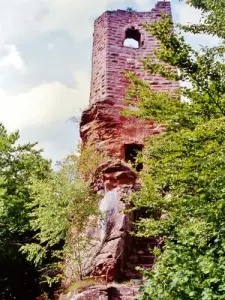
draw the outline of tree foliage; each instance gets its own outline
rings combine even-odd
[[[29,224],[29,210],[26,204],[31,202],[30,186],[33,177],[41,179],[46,177],[50,169],[50,163],[41,157],[41,151],[35,148],[36,144],[31,144],[19,145],[18,141],[19,137],[19,132],[9,134],[1,123],[0,126],[0,238],[0,267],[1,271],[0,278],[0,297],[3,299],[24,299],[24,290],[26,290],[27,299],[33,299],[40,291],[38,283],[39,274],[32,264],[27,262],[24,255],[21,254],[19,250],[21,246],[29,241],[32,237],[32,230]]]
[[[86,145],[80,154],[71,154],[62,162],[58,171],[52,170],[50,166],[50,161],[43,159],[36,143],[22,145],[18,144],[19,132],[9,134],[1,123],[0,128],[0,249],[1,256],[0,261],[0,299],[34,299],[42,293],[48,287],[41,283],[43,276],[51,283],[59,276],[69,260],[74,262],[72,272],[81,275],[81,252],[85,250],[89,241],[85,233],[89,218],[97,215],[98,197],[91,191],[89,186],[98,165],[106,159],[105,155],[97,151],[93,145]]]
[[[131,104],[134,98],[137,109],[133,110],[129,113],[145,119],[153,119],[157,122],[166,123],[167,127],[164,133],[160,136],[149,138],[143,157],[144,169],[141,176],[144,187],[132,197],[137,208],[145,207],[149,214],[149,218],[141,219],[137,225],[137,235],[142,236],[158,236],[164,244],[163,249],[156,249],[157,261],[153,269],[144,271],[146,282],[143,299],[225,299],[225,233],[224,229],[225,219],[224,208],[225,188],[225,76],[225,61],[224,57],[225,49],[223,43],[216,47],[201,47],[200,51],[195,51],[185,41],[181,33],[173,30],[173,22],[165,15],[159,22],[146,26],[146,29],[160,41],[161,47],[156,53],[158,63],[152,57],[144,61],[144,68],[151,74],[157,74],[168,79],[189,81],[191,87],[181,87],[178,91],[169,93],[154,92],[149,85],[140,81],[130,74],[132,84],[128,94],[127,102]],[[184,30],[193,33],[207,33],[224,39],[224,2],[207,0],[201,1],[189,0],[190,4],[202,10],[203,17],[201,25],[179,26]]]
[[[28,259],[40,267],[45,267],[44,276],[51,281],[60,280],[64,277],[69,277],[65,274],[70,274],[69,281],[82,277],[82,266],[84,258],[84,252],[88,249],[91,238],[87,234],[87,229],[94,226],[94,221],[98,213],[98,196],[91,191],[90,184],[94,173],[99,164],[103,162],[106,158],[104,154],[97,151],[94,146],[89,144],[82,148],[80,153],[68,155],[62,162],[58,171],[52,171],[46,179],[34,179],[31,188],[32,201],[27,206],[30,212],[30,223],[31,227],[36,234],[33,243],[28,243],[21,248],[23,252],[27,254]]]

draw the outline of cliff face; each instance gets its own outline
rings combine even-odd
[[[83,268],[85,271],[84,276],[103,278],[105,281],[110,282],[119,277],[123,276],[127,254],[127,245],[130,244],[130,238],[128,232],[131,230],[132,214],[129,214],[125,211],[129,208],[129,204],[126,199],[131,193],[135,186],[137,179],[135,172],[125,165],[119,160],[113,159],[115,160],[110,160],[100,165],[95,174],[95,179],[92,183],[92,188],[98,193],[103,195],[99,204],[99,210],[100,216],[97,228],[92,228],[89,231],[93,238],[92,246],[84,262]]]
[[[93,189],[102,196],[99,208],[101,218],[98,231],[93,234],[98,241],[91,251],[88,259],[85,276],[100,277],[109,282],[119,277],[128,280],[142,277],[137,273],[134,266],[150,267],[154,262],[154,256],[149,253],[149,248],[154,248],[158,242],[153,238],[146,240],[137,240],[129,235],[134,220],[141,216],[141,212],[135,215],[126,211],[130,207],[129,195],[140,187],[138,176],[141,165],[136,166],[136,171],[133,165],[137,152],[143,149],[146,138],[152,135],[159,134],[165,129],[163,125],[158,126],[152,121],[143,121],[133,118],[126,118],[120,112],[125,106],[122,99],[129,84],[124,73],[128,71],[134,72],[137,77],[149,82],[154,90],[161,90],[172,91],[178,88],[178,84],[172,81],[165,80],[157,76],[151,76],[144,71],[140,60],[148,56],[154,57],[154,51],[159,46],[156,40],[143,30],[142,24],[146,22],[153,22],[159,19],[162,12],[171,15],[170,3],[162,1],[157,3],[156,7],[151,12],[140,12],[114,11],[106,12],[95,21],[93,48],[92,79],[91,85],[90,104],[89,108],[83,112],[80,127],[80,134],[83,144],[89,142],[95,145],[98,150],[106,152],[111,159],[96,169],[95,178],[92,184]],[[131,295],[110,298],[108,289],[90,289],[72,299],[133,299]],[[124,46],[123,42],[127,37],[137,41],[140,46],[136,49]],[[134,289],[134,293],[138,292]]]
[[[90,108],[83,112],[80,127],[80,134],[81,138],[84,143],[88,141],[94,143],[99,151],[105,151],[113,158],[118,158],[125,161],[131,160],[129,157],[129,148],[131,153],[133,149],[141,150],[147,136],[158,134],[163,130],[163,126],[156,126],[153,121],[144,121],[134,118],[127,118],[121,115],[121,110],[126,106],[116,105],[109,101],[99,102],[92,104]]]

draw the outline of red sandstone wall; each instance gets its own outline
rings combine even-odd
[[[151,12],[129,12],[121,10],[113,11],[107,11],[95,21],[93,51],[92,80],[91,87],[90,104],[100,101],[111,100],[115,103],[119,104],[123,104],[121,100],[125,95],[125,91],[128,85],[128,82],[124,75],[128,71],[132,71],[140,78],[150,82],[153,88],[157,90],[168,90],[177,88],[178,84],[174,82],[163,79],[158,76],[149,76],[144,70],[140,60],[149,56],[154,57],[154,50],[158,48],[158,44],[154,37],[147,33],[142,26],[143,23],[151,23],[159,19],[162,12],[171,15],[171,7],[169,2],[159,1]],[[126,29],[133,26],[141,32],[141,40],[143,44],[140,48],[137,49],[123,46]]]
[[[108,33],[107,35],[108,27],[108,18],[107,14],[104,14],[98,18],[95,22],[95,28],[93,36],[93,42],[92,65],[92,77],[91,84],[90,99],[95,99],[94,102],[101,100],[105,96],[106,84],[107,57],[107,41]]]
[[[159,1],[151,12],[129,12],[121,10],[113,11],[107,11],[95,21],[94,29],[93,52],[92,75],[90,101],[90,105],[88,109],[83,112],[80,125],[80,135],[84,145],[88,140],[93,142],[98,149],[106,151],[112,157],[119,158],[124,160],[127,145],[144,145],[146,137],[156,134],[160,134],[164,126],[158,126],[152,121],[144,121],[134,118],[126,118],[121,115],[121,110],[124,106],[123,99],[128,85],[128,81],[125,76],[126,71],[133,71],[140,78],[150,83],[155,90],[173,90],[178,88],[178,83],[173,81],[168,81],[156,75],[151,77],[143,70],[143,66],[140,60],[149,56],[154,57],[154,50],[159,47],[158,43],[153,36],[145,32],[142,26],[143,23],[152,23],[160,18],[162,12],[171,15],[171,8],[169,2]],[[138,29],[141,35],[141,42],[139,49],[123,46],[127,29],[132,27]]]

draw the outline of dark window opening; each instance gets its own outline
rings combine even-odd
[[[143,145],[137,144],[127,144],[129,145],[125,145],[125,161],[127,162],[131,162],[135,167],[137,171],[138,172],[142,170],[143,168],[143,164],[141,163],[136,162],[137,157],[138,153],[139,152],[143,150]]]
[[[139,31],[133,27],[129,28],[128,28],[125,33],[125,39],[123,45],[127,47],[135,48],[139,48],[141,45],[141,35]]]

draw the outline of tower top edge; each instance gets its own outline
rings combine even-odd
[[[171,2],[169,1],[158,1],[153,8],[148,11],[129,11],[125,9],[109,10],[106,11],[99,16],[95,21],[99,20],[99,19],[105,15],[116,14],[127,14],[134,15],[145,14],[149,14],[153,13],[156,9],[158,10],[162,9],[163,10],[167,9],[171,9]]]

